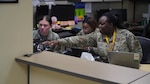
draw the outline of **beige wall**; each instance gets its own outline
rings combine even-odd
[[[26,77],[26,69],[25,65],[21,64],[15,62],[15,57],[20,56],[26,53],[31,53],[32,51],[32,13],[32,0],[19,0],[19,3],[13,3],[5,4],[0,3],[0,84],[27,84]]]

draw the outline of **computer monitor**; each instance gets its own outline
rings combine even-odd
[[[127,9],[110,9],[112,10],[108,9],[101,9],[97,10],[97,22],[98,20],[103,14],[107,12],[111,12],[113,14],[118,16],[121,21],[127,21]]]
[[[117,15],[120,19],[122,21],[127,21],[127,9],[113,9],[109,11],[111,12],[115,15]]]
[[[50,16],[56,16],[58,20],[59,21],[63,21],[74,20],[75,16],[75,6],[73,5],[68,5],[64,4],[66,5],[52,5],[51,9]]]

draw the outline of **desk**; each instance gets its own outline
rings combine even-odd
[[[150,72],[150,64],[141,64],[140,66],[140,70],[141,70],[145,71]]]
[[[136,81],[130,84],[149,84],[150,83],[149,79],[150,81],[150,74],[149,74],[145,76]]]
[[[47,69],[61,73],[63,73],[74,76],[87,79],[94,81],[100,82],[106,84],[106,83],[109,84],[119,83],[124,84],[130,83],[137,80],[146,75],[150,73],[141,70],[130,68],[120,66],[104,63],[94,61],[90,61],[83,59],[82,59],[75,57],[64,55],[56,53],[45,51],[42,52],[37,54],[35,54],[30,57],[23,57],[25,56],[17,57],[16,60],[18,62],[20,62],[34,66],[35,66]],[[145,67],[141,68],[144,69],[144,68]],[[150,80],[149,81],[150,83]]]

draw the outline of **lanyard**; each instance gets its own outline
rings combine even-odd
[[[109,41],[109,38],[106,34],[106,40],[108,47],[108,51],[112,51],[114,47],[116,36],[116,28],[113,33],[112,40],[112,46]]]

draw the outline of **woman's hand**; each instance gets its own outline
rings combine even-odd
[[[91,51],[90,47],[82,47],[81,49],[85,50],[89,52]]]
[[[58,45],[59,42],[56,40],[52,40],[54,41],[46,41],[42,42],[43,45],[47,45],[52,46]]]
[[[45,41],[41,43],[44,45],[49,45],[49,41]]]

